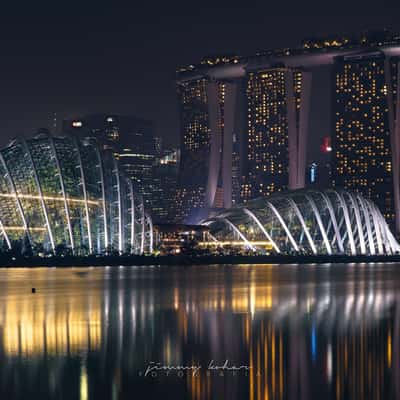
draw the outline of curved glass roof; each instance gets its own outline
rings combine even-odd
[[[393,236],[382,215],[373,202],[364,198],[359,194],[341,190],[327,189],[329,190],[304,190],[292,191],[263,198],[256,199],[230,209],[219,211],[201,223],[209,226],[212,237],[217,241],[240,240],[246,248],[256,250],[258,246],[253,243],[263,240],[268,242],[275,253],[340,254],[361,255],[392,254],[399,251],[400,247]]]
[[[142,198],[134,193],[132,182],[124,176],[111,152],[100,151],[95,138],[78,139],[70,137],[54,137],[43,134],[30,139],[16,139],[8,146],[0,150],[0,231],[3,249],[20,249],[23,254],[29,248],[34,253],[68,253],[81,255],[114,252],[139,254],[152,251],[153,237],[151,218],[145,213]]]

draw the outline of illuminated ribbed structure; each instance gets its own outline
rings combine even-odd
[[[211,236],[215,241],[238,240],[242,241],[245,248],[257,250],[256,242],[262,240],[268,242],[276,253],[339,254],[364,255],[387,254],[392,254],[400,250],[400,246],[394,238],[378,208],[370,201],[364,198],[359,194],[341,190],[328,190],[323,191],[309,190],[292,191],[250,201],[245,204],[219,212],[202,223],[210,227]]]
[[[0,151],[0,231],[3,249],[20,249],[23,253],[28,247],[34,253],[74,254],[79,255],[113,253],[125,253],[140,254],[152,251],[153,243],[152,220],[145,212],[142,199],[134,193],[132,182],[123,175],[118,166],[118,162],[110,152],[101,152],[94,138],[78,139],[70,137],[53,137],[44,133],[31,139],[16,139]]]

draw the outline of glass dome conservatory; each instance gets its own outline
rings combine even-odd
[[[110,152],[101,152],[94,138],[78,139],[70,137],[54,137],[42,134],[30,139],[16,139],[0,151],[0,232],[3,249],[20,249],[23,253],[27,247],[35,253],[62,253],[82,255],[91,254],[102,254],[111,252],[139,254],[151,252],[153,245],[153,235],[151,218],[146,214],[141,197],[135,194],[131,180],[127,179],[120,170],[117,161]]]
[[[263,250],[257,246],[261,243],[267,243],[273,252],[286,254],[290,253],[325,254],[331,255],[338,254],[363,255],[390,254],[398,252],[400,247],[392,234],[381,213],[372,202],[364,198],[359,194],[346,191],[329,189],[324,191],[312,190],[301,190],[272,195],[267,198],[260,198],[232,208],[218,212],[201,223],[209,226],[212,239],[216,242],[239,241],[243,243],[243,247],[252,250]]]

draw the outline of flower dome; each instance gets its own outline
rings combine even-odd
[[[153,237],[151,218],[145,213],[142,198],[135,194],[131,180],[124,176],[111,152],[100,151],[95,138],[78,139],[70,137],[53,137],[46,134],[42,134],[30,139],[16,139],[0,151],[0,230],[3,248],[13,249],[30,247],[34,254],[39,253],[99,254],[111,252],[140,254],[152,251]]]
[[[226,210],[218,211],[201,223],[209,226],[212,239],[216,241],[236,240],[242,241],[245,248],[257,250],[259,241],[268,242],[273,253],[294,254],[292,253],[324,254],[333,255],[338,254],[361,255],[392,254],[399,251],[400,247],[391,232],[381,213],[374,204],[357,193],[340,190],[330,189],[326,190],[301,190],[275,194],[267,198],[259,198]]]

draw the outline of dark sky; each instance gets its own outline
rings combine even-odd
[[[128,6],[95,5],[91,7],[69,1],[64,8],[55,1],[51,3],[30,2],[31,6],[19,4],[0,9],[0,145],[6,144],[9,139],[18,134],[30,135],[40,127],[50,127],[53,113],[57,112],[59,118],[93,112],[129,113],[154,120],[158,134],[169,144],[177,143],[179,126],[174,78],[175,67],[199,61],[206,54],[226,53],[251,54],[262,49],[297,46],[303,37],[340,32],[356,32],[363,29],[384,27],[400,31],[399,11],[377,3],[373,9],[364,4],[362,8],[336,7],[326,4],[327,15],[311,15],[317,9],[297,9],[282,1],[282,9],[271,9],[270,2],[265,1],[263,6],[200,7],[200,1],[194,9],[191,1],[175,7],[167,1],[163,7],[152,1],[141,5],[134,1]],[[320,120],[313,123],[313,130],[325,130],[323,112]],[[326,96],[324,79],[316,79],[322,95]],[[334,15],[336,9],[345,10],[346,16]]]

